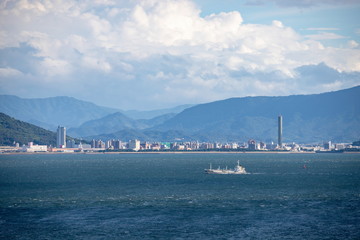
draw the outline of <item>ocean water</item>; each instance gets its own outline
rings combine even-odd
[[[204,154],[116,154],[0,155],[0,239],[6,239],[360,239],[360,154]],[[209,167],[209,162],[214,167],[234,167],[238,159],[250,174],[244,175],[212,175],[204,174],[204,169]]]

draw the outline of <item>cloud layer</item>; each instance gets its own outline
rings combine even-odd
[[[360,84],[358,76],[360,71],[360,52],[358,43],[349,39],[349,46],[342,48],[326,47],[319,40],[339,37],[325,33],[314,36],[302,36],[279,21],[274,20],[271,25],[245,24],[240,12],[227,12],[201,17],[201,10],[190,0],[173,0],[113,1],[108,0],[86,1],[35,1],[21,0],[2,2],[0,6],[0,92],[30,97],[68,95],[92,101],[104,105],[122,108],[155,108],[187,103],[196,103],[237,96],[256,95],[282,95],[328,91]],[[318,66],[319,70],[304,80],[302,66]],[[332,69],[335,77],[318,80],[324,68]],[[314,79],[309,86],[309,78]]]
[[[299,0],[295,1],[283,0],[248,0],[246,4],[253,5],[260,5],[272,2],[279,6],[284,7],[297,7],[304,8],[317,6],[324,5],[335,6],[344,5],[359,4],[359,0],[344,0],[340,1],[336,0],[315,0],[317,1],[311,0]]]

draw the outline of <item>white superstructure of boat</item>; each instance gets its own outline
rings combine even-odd
[[[224,169],[220,169],[220,167],[217,169],[212,169],[212,166],[210,162],[210,167],[209,169],[205,169],[205,173],[210,174],[247,174],[247,173],[244,167],[239,164],[239,160],[237,163],[238,163],[236,167],[233,169],[227,169],[227,167]]]

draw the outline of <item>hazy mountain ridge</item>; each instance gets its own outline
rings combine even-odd
[[[162,109],[145,111],[131,110],[126,110],[121,112],[123,113],[127,116],[134,119],[142,119],[149,120],[157,117],[160,116],[172,113],[177,114],[175,113],[179,113],[185,109],[186,109],[196,105],[193,104],[184,104],[186,105],[182,105],[171,108]]]
[[[357,139],[360,134],[360,86],[353,88],[327,93],[308,95],[297,95],[281,97],[256,97],[234,98],[198,105],[185,110],[173,118],[154,128],[154,130],[166,131],[170,129],[183,131],[197,135],[213,136],[213,139],[241,140],[245,141],[250,138],[254,138],[260,140],[268,141],[277,139],[277,116],[281,114],[284,119],[284,141],[308,142],[329,140],[340,141],[349,141],[353,139]]]
[[[77,128],[71,128],[67,131],[71,136],[78,137],[84,137],[97,135],[108,134],[114,133],[126,129],[130,129],[139,130],[149,128],[162,123],[167,120],[176,115],[176,114],[172,113],[166,114],[156,117],[152,119],[145,119],[135,120],[126,116],[123,113],[118,112],[111,114],[99,119],[91,120],[84,123]]]
[[[137,138],[144,141],[173,141],[178,138],[187,141],[233,141],[242,142],[252,138],[266,142],[277,141],[277,115],[283,115],[283,138],[285,142],[295,142],[302,143],[321,142],[330,140],[337,142],[351,142],[360,137],[360,86],[353,88],[332,92],[308,95],[297,95],[277,97],[254,97],[232,98],[199,105],[186,109],[158,126],[143,130],[135,129],[126,129],[109,134],[98,135],[91,138],[108,139],[114,138],[126,141],[133,138]]]
[[[70,97],[55,97],[47,98],[25,99],[9,95],[0,95],[0,111],[22,121],[33,123],[48,129],[55,130],[58,125],[67,126],[78,126],[84,122],[92,119],[96,119],[117,111],[116,109],[107,108],[98,106],[90,102],[83,101]]]
[[[328,141],[345,142],[351,142],[360,137],[360,85],[353,88],[332,92],[308,95],[298,95],[275,97],[252,97],[232,98],[198,105],[188,108],[177,114],[167,114],[150,119],[135,120],[119,112],[114,112],[92,120],[84,122],[78,128],[68,128],[69,135],[91,139],[119,139],[125,141],[136,138],[145,141],[172,141],[180,139],[186,141],[217,141],[226,142],[234,141],[239,142],[246,141],[251,138],[267,142],[272,141],[277,142],[277,117],[281,114],[283,118],[284,141],[303,143]]]
[[[28,122],[46,129],[55,131],[58,125],[66,126],[68,129],[77,128],[89,121],[101,119],[109,115],[120,112],[128,118],[130,117],[125,112],[131,113],[142,119],[134,120],[126,120],[128,126],[119,126],[119,128],[113,131],[117,131],[125,127],[127,127],[144,128],[154,126],[154,120],[158,124],[167,119],[166,115],[176,113],[191,105],[183,105],[172,108],[148,111],[135,111],[131,110],[127,111],[111,108],[99,106],[93,103],[76,99],[72,97],[62,97],[40,98],[28,99],[10,95],[0,95],[0,111],[17,119]],[[145,119],[150,116],[154,116],[150,119]],[[97,134],[104,133],[98,130]],[[129,122],[134,121],[134,123]]]

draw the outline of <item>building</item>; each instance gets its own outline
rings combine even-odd
[[[277,148],[277,144],[273,142],[268,143],[266,145],[266,149],[269,150],[275,150]]]
[[[251,150],[258,150],[258,146],[255,140],[251,139],[248,141],[248,149]]]
[[[91,144],[91,148],[95,148],[96,142],[96,140],[94,139],[92,139]]]
[[[66,148],[66,128],[61,126],[58,126],[57,131],[57,147],[60,148]]]
[[[23,146],[22,151],[25,152],[47,152],[47,150],[48,150],[46,145],[34,145],[33,142],[29,142],[27,146]]]
[[[264,150],[266,149],[266,143],[262,142],[260,142],[259,145],[259,149]]]
[[[117,150],[121,149],[122,147],[122,142],[119,140],[113,140],[112,144],[114,149]]]
[[[67,140],[66,145],[67,148],[76,148],[76,144],[74,139],[70,139],[72,140]]]
[[[332,145],[331,141],[327,141],[329,142],[325,142],[324,145],[324,149],[327,150],[332,150]]]
[[[283,132],[282,125],[283,120],[281,115],[279,115],[278,118],[278,144],[279,148],[282,148],[283,146],[282,140],[282,136]]]
[[[129,146],[128,148],[133,150],[136,151],[140,150],[140,141],[135,139],[136,140],[130,140],[129,142]]]
[[[105,148],[108,149],[114,149],[112,140],[107,140],[105,143]]]
[[[342,143],[340,144],[335,144],[335,149],[338,150],[344,150],[346,147],[346,145]]]

